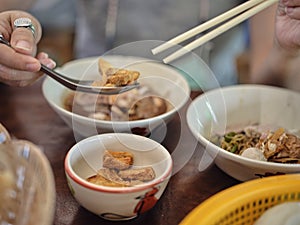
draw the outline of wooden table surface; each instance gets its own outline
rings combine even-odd
[[[54,221],[54,225],[83,225],[104,224],[102,225],[118,224],[118,222],[112,222],[104,220],[86,210],[77,203],[71,194],[68,188],[64,172],[64,159],[67,152],[76,141],[73,132],[55,112],[50,107],[44,98],[41,89],[42,79],[32,85],[24,88],[8,87],[4,85],[0,85],[0,103],[1,107],[0,114],[1,122],[14,137],[31,141],[39,146],[48,158],[51,164],[55,178],[57,195],[56,204],[56,211]],[[189,102],[175,117],[168,125],[165,137],[162,137],[162,144],[173,154],[176,148],[176,160],[178,160],[178,154],[184,158],[176,167],[179,171],[172,176],[165,192],[155,207],[146,213],[132,220],[121,222],[122,224],[135,225],[139,224],[148,225],[173,225],[177,224],[192,210],[202,202],[211,196],[224,189],[240,182],[232,178],[227,175],[214,165],[212,165],[204,171],[200,172],[198,167],[204,148],[199,145],[189,130],[186,123],[185,115]],[[192,92],[192,99],[200,93]]]

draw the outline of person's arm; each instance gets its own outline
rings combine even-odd
[[[39,21],[29,13],[22,11],[5,11],[0,13],[0,34],[11,44],[12,48],[9,47],[3,44],[0,44],[0,82],[16,86],[25,86],[30,84],[40,77],[43,73],[39,72],[42,63],[52,68],[55,68],[55,63],[44,53],[39,53],[37,56],[37,43],[39,42],[42,35],[42,30]],[[14,28],[13,22],[19,18],[29,18],[32,22],[35,28],[34,35],[31,30],[27,28]]]
[[[263,69],[265,60],[267,57],[273,46],[274,33],[275,27],[275,16],[276,6],[272,6],[252,17],[249,22],[250,34],[250,40],[249,59],[250,57],[249,66],[249,71],[251,82],[258,82],[262,78],[260,73]]]

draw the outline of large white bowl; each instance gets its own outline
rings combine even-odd
[[[173,107],[172,109],[165,113],[155,117],[147,119],[132,121],[111,121],[97,120],[79,115],[66,110],[64,107],[64,102],[65,96],[71,91],[52,79],[47,77],[44,82],[42,88],[44,96],[49,104],[74,131],[74,133],[80,136],[85,137],[91,136],[99,133],[118,132],[134,133],[146,135],[148,134],[160,125],[168,123],[179,109],[187,102],[190,96],[190,89],[186,80],[178,70],[163,64],[146,59],[122,56],[105,56],[104,58],[118,68],[126,66],[126,68],[139,71],[141,75],[138,81],[142,85],[146,85],[153,89],[157,94],[159,96],[170,102]],[[98,67],[98,58],[92,58],[80,59],[69,62],[59,69],[63,74],[77,78],[82,78],[84,74],[84,79],[91,78],[95,79],[95,77],[99,76]]]
[[[160,144],[151,139],[138,135],[122,133],[108,133],[97,135],[84,139],[73,146],[68,153],[65,159],[65,170],[69,186],[72,193],[75,198],[84,208],[105,219],[110,220],[126,220],[131,219],[151,209],[157,203],[164,191],[169,181],[172,171],[172,160],[168,151]],[[132,153],[134,158],[133,166],[140,167],[147,166],[151,166],[155,172],[156,177],[150,181],[139,185],[128,187],[111,187],[93,184],[85,180],[89,177],[95,175],[102,166],[104,153],[106,150],[117,151],[123,151]]]
[[[237,85],[213,90],[207,92],[201,95],[194,100],[189,107],[187,113],[187,122],[190,129],[193,134],[205,148],[204,154],[199,166],[200,170],[204,170],[213,162],[226,173],[235,178],[242,181],[278,174],[300,173],[300,164],[288,164],[265,162],[246,158],[229,152],[210,142],[211,138],[216,134],[224,134],[227,127],[244,126],[256,124],[280,126],[289,130],[300,129],[300,93],[295,92],[285,89],[275,87],[260,85]]]

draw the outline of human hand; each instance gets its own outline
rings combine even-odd
[[[300,0],[280,0],[278,6],[276,20],[275,34],[275,38],[276,44],[284,50],[288,50],[289,54],[297,56],[299,54],[300,46]]]
[[[0,82],[2,82],[12,86],[26,86],[32,83],[40,77],[43,73],[39,71],[41,66],[41,63],[51,68],[55,68],[55,62],[49,58],[47,54],[42,52],[37,55],[37,45],[40,40],[42,35],[42,31],[40,23],[33,16],[26,12],[20,11],[7,11],[3,12],[0,12],[0,34],[2,34],[4,38],[10,42],[12,48],[0,43]],[[14,28],[14,21],[19,18],[29,18],[36,29],[34,33],[28,28]]]

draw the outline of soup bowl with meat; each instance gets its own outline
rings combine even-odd
[[[168,151],[159,143],[149,138],[138,135],[123,133],[107,133],[90,137],[83,140],[74,145],[69,151],[65,159],[65,172],[71,192],[76,200],[85,208],[95,214],[107,220],[128,220],[136,217],[154,207],[159,200],[166,188],[172,173],[172,159]]]
[[[204,152],[199,167],[200,170],[204,170],[214,162],[218,167],[231,176],[241,181],[264,177],[268,176],[300,172],[300,134],[299,130],[300,126],[300,93],[282,88],[262,85],[237,85],[213,90],[207,92],[195,99],[189,107],[187,113],[187,120],[189,128],[202,145]]]
[[[184,76],[177,70],[171,67],[152,60],[141,58],[113,55],[115,56],[95,57],[76,60],[67,63],[57,70],[66,75],[81,79],[95,80],[94,84],[103,83],[103,79],[106,81],[118,83],[125,80],[125,85],[133,81],[140,83],[139,87],[130,91],[115,95],[101,95],[70,91],[60,84],[50,78],[46,78],[42,88],[44,96],[49,104],[73,130],[75,135],[82,139],[83,138],[101,133],[116,132],[122,132],[138,134],[146,136],[159,127],[166,127],[166,125],[187,102],[190,96],[190,88]],[[102,69],[103,61],[106,62],[104,67],[111,66],[111,68]],[[106,85],[115,85],[112,83],[106,83]]]

